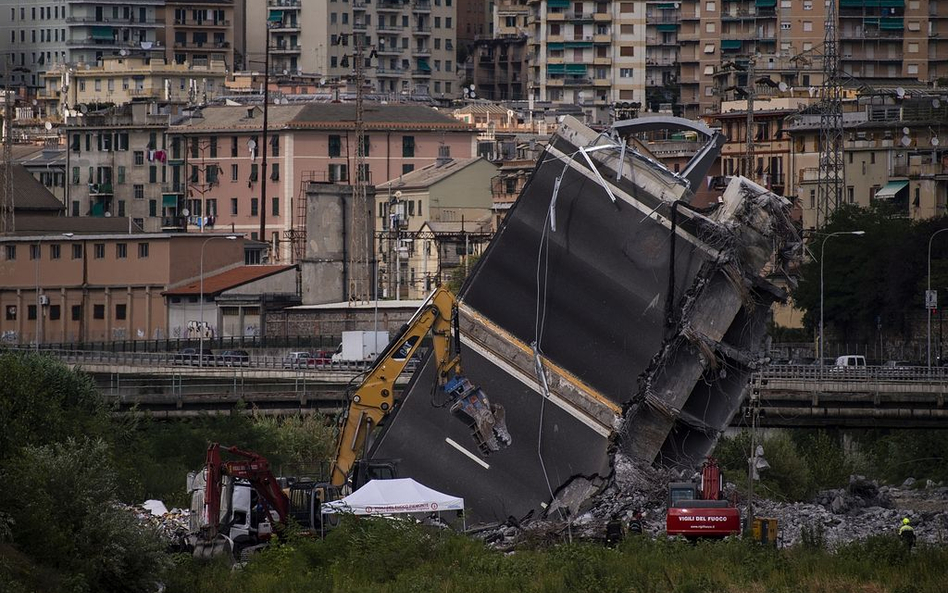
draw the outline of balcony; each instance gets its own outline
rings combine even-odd
[[[733,21],[752,20],[756,18],[756,12],[743,9],[738,9],[725,12],[722,12],[721,18],[722,22]]]
[[[102,18],[98,19],[93,16],[74,16],[65,18],[66,24],[84,24],[108,26],[121,27],[148,27],[163,26],[166,22],[162,19],[148,19],[144,20],[130,19],[114,19]]]
[[[426,78],[431,77],[432,73],[431,69],[424,70],[426,69],[415,69],[411,71],[412,78]]]
[[[412,4],[412,8],[413,12],[420,13],[431,12],[431,4],[430,0],[415,0]]]
[[[161,184],[162,194],[183,194],[184,186],[185,185],[182,181],[177,183],[165,183]]]
[[[175,27],[180,28],[199,28],[203,29],[208,28],[225,28],[231,26],[231,21],[227,20],[205,20],[183,19],[175,19],[173,22]]]
[[[182,216],[161,216],[161,227],[163,231],[173,231],[186,230],[188,223],[188,217]]]
[[[419,25],[415,24],[412,29],[414,34],[423,36],[431,34],[431,27],[428,25]]]
[[[566,19],[571,21],[578,22],[590,21],[594,20],[593,17],[593,13],[578,13],[571,11],[565,12]]]
[[[352,27],[354,31],[358,31],[365,32],[367,29],[367,24],[363,22],[362,22],[357,21],[353,22]]]
[[[366,7],[366,3],[365,0],[352,0],[352,6],[354,11],[365,11]]]
[[[431,49],[428,47],[416,47],[412,49],[412,54],[416,56],[429,56],[431,53]]]
[[[93,183],[89,185],[89,197],[111,197],[113,194],[113,187],[111,183]]]
[[[589,86],[593,83],[592,79],[583,77],[571,77],[563,79],[563,85],[568,87],[585,86]]]
[[[383,23],[379,22],[376,27],[377,31],[382,32],[400,32],[404,27],[399,24]]]
[[[612,44],[612,36],[609,34],[597,34],[592,37],[593,43],[600,44]]]
[[[612,58],[607,56],[595,56],[593,59],[593,65],[612,65]]]
[[[677,15],[655,14],[650,14],[646,16],[646,23],[649,25],[657,25],[661,24],[672,25],[676,25],[680,24],[680,17]]]
[[[230,42],[225,41],[221,42],[215,42],[211,41],[205,42],[183,42],[177,41],[172,45],[176,49],[183,49],[205,51],[216,49],[226,49],[230,47]]]
[[[600,13],[598,12],[593,14],[593,20],[597,22],[612,22],[612,16],[609,12]]]
[[[275,8],[301,8],[302,0],[268,0],[268,7]]]
[[[375,69],[376,75],[381,78],[400,78],[407,75],[407,69],[399,68],[389,68],[379,67]]]
[[[298,43],[294,44],[283,42],[285,43],[275,44],[270,49],[271,53],[278,54],[284,54],[299,53],[301,50],[301,45]]]
[[[376,51],[377,55],[382,56],[397,56],[401,54],[404,50],[398,47],[393,46],[385,44],[387,45],[379,45]]]
[[[565,20],[566,14],[565,12],[548,12],[546,16],[548,22],[560,22]]]
[[[269,31],[276,32],[299,31],[301,27],[297,21],[293,20],[287,20],[274,23],[269,29]]]
[[[378,0],[376,7],[376,11],[390,11],[401,12],[407,5],[399,0]]]

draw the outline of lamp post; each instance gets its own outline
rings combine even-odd
[[[931,251],[933,239],[940,233],[948,231],[947,227],[934,232],[930,237],[928,242],[927,261],[927,287],[926,294],[927,324],[927,366],[930,372],[931,366],[931,319],[932,307],[929,306],[929,300],[928,295],[931,294]]]
[[[866,233],[863,231],[839,231],[830,234],[825,237],[821,244],[820,271],[820,311],[819,334],[819,351],[820,373],[822,378],[824,363],[824,261],[825,245],[827,240],[833,236],[842,235],[850,235],[861,236]]]
[[[200,262],[200,272],[199,279],[200,287],[199,308],[200,312],[199,339],[199,366],[203,367],[204,320],[204,250],[208,242],[215,240],[237,240],[237,235],[228,235],[224,236],[217,236],[211,237],[203,241],[201,249]]]

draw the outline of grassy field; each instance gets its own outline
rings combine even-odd
[[[948,549],[921,547],[908,554],[895,537],[881,537],[845,546],[834,553],[810,546],[781,551],[740,540],[691,544],[685,542],[632,537],[613,550],[594,543],[558,544],[506,553],[490,550],[474,539],[403,523],[380,520],[351,520],[321,541],[293,538],[254,557],[243,570],[233,571],[225,563],[201,565],[182,555],[166,584],[168,593],[367,592],[459,593],[564,592],[824,593],[943,592],[948,588]]]

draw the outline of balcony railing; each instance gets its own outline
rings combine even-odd
[[[118,27],[139,25],[144,26],[148,26],[165,25],[164,19],[147,19],[143,20],[133,19],[120,19],[98,18],[91,16],[72,16],[65,19],[66,23],[71,24],[87,24],[107,26],[114,26]]]
[[[430,0],[415,0],[412,4],[413,11],[420,12],[426,12],[431,10],[431,4]]]
[[[286,8],[301,7],[302,0],[269,0],[268,5],[269,7],[278,8]]]

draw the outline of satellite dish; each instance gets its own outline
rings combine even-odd
[[[817,89],[817,88],[812,86],[808,88],[808,92],[811,99],[812,98],[815,96]]]
[[[46,122],[45,122],[44,126],[47,131],[51,130],[53,127],[52,123],[48,121]]]
[[[402,192],[399,190],[394,193],[394,197],[399,200],[402,196]]]
[[[119,53],[121,57],[122,56],[127,56],[129,52],[125,49],[121,49]]]
[[[32,98],[32,105],[34,106],[38,105],[38,100],[34,98],[33,100]]]
[[[897,87],[895,91],[897,96],[901,99],[904,98],[904,97],[906,93],[905,89],[901,87]]]
[[[190,215],[190,211],[186,208],[181,211],[181,215],[185,217],[189,216]]]
[[[283,70],[283,75],[287,75],[288,74],[288,70],[286,69]]]
[[[939,138],[937,136],[933,136],[931,140],[931,144],[934,148],[935,147],[939,146],[940,142]]]
[[[778,87],[781,92],[785,92],[787,91],[789,87],[786,83],[781,81],[780,83],[779,81]]]
[[[248,140],[247,145],[248,149],[253,150],[255,149],[257,145],[256,141],[252,138]]]
[[[902,129],[903,135],[909,136],[911,130],[910,129],[909,127],[903,127]]]
[[[111,212],[106,211],[104,215],[106,218],[110,218],[112,216]]]
[[[78,106],[80,113],[85,114],[89,113],[88,112],[88,106],[85,104],[79,104]]]
[[[938,98],[934,98],[933,100],[932,98],[932,107],[936,109],[938,109],[940,107],[941,103],[939,99]]]
[[[328,80],[324,77],[321,77],[319,83],[321,86],[326,84],[326,80]]]
[[[906,135],[901,138],[900,142],[902,146],[906,147],[910,146],[912,141],[910,137]]]
[[[470,98],[474,99],[477,98],[477,97],[476,93],[472,90],[470,93]]]

